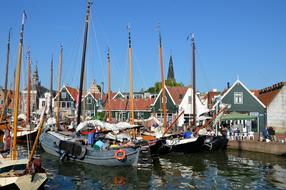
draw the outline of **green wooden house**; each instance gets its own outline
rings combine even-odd
[[[68,115],[73,115],[75,114],[76,104],[78,93],[77,89],[64,85],[63,86],[60,91],[60,110],[61,114]],[[58,94],[53,98],[54,104],[54,110],[56,113],[57,108],[57,104]]]
[[[228,113],[235,112],[246,114],[251,116],[255,116],[256,118],[251,124],[251,130],[255,132],[262,131],[266,126],[266,106],[244,85],[241,81],[237,80],[222,96],[219,102],[218,100],[214,106],[215,108],[220,102],[226,104],[230,105],[230,107],[227,111]],[[230,122],[236,122],[244,124],[247,119],[238,121],[236,120]]]
[[[92,117],[96,116],[98,111],[99,108],[100,110],[100,102],[99,104],[100,97],[100,93],[94,93],[88,92],[84,97],[82,100],[82,110],[84,115],[85,113],[85,116]]]
[[[170,122],[178,115],[178,109],[186,93],[188,88],[184,87],[165,87],[166,106],[167,110],[167,122],[171,123]],[[152,112],[155,113],[155,116],[162,121],[164,116],[163,111],[163,105],[162,90],[161,90],[158,95],[154,102],[151,106],[152,108]]]

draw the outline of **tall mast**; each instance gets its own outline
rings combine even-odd
[[[111,86],[110,82],[111,84],[110,79],[110,49],[108,48],[107,58],[108,60],[108,121],[111,122]]]
[[[63,48],[61,44],[60,51],[60,62],[58,70],[58,85],[57,98],[58,96],[57,101],[57,105],[56,120],[56,128],[59,129],[59,125],[60,109],[60,101],[61,95],[60,91],[61,81],[62,65],[62,56]]]
[[[53,55],[52,58],[51,63],[50,68],[51,66],[50,70],[51,69],[50,78],[51,82],[50,80],[50,101],[49,108],[50,118],[54,117],[53,116],[52,106],[53,92]]]
[[[88,32],[89,24],[90,14],[90,10],[91,2],[89,1],[88,0],[87,7],[85,22],[85,26],[84,39],[83,50],[81,66],[80,80],[79,95],[78,105],[77,116],[77,126],[80,122],[81,110],[81,100],[82,96],[83,82],[85,66],[86,51],[87,41]]]
[[[28,63],[28,78],[27,93],[27,118],[26,123],[29,124],[30,120],[30,100],[31,84],[31,60],[30,55],[30,51],[29,47],[27,51]]]
[[[167,129],[167,120],[166,115],[167,117],[166,105],[165,88],[164,71],[163,59],[162,50],[162,44],[161,33],[159,30],[159,56],[160,60],[161,76],[161,80],[162,92],[163,108],[164,120],[164,124],[163,122],[165,130]]]
[[[129,99],[130,103],[131,121],[131,125],[134,126],[134,104],[133,89],[133,85],[132,68],[132,55],[131,38],[131,33],[130,26],[128,26],[128,36],[129,42],[128,49],[129,65],[129,71],[130,87],[130,95]]]
[[[193,80],[192,78],[193,92],[193,126],[196,126],[196,77],[195,60],[195,48],[194,33],[192,33],[192,39],[191,37],[192,43],[192,56],[193,54],[192,59],[192,72]]]
[[[15,85],[15,97],[14,112],[14,116],[13,129],[14,135],[12,151],[12,159],[15,160],[17,159],[17,146],[16,142],[17,134],[18,113],[19,103],[19,98],[20,80],[21,67],[22,55],[23,39],[24,27],[24,23],[26,16],[25,12],[23,12],[22,19],[22,24],[21,28],[19,44],[18,53],[18,61],[16,74]]]
[[[11,29],[10,27],[8,38],[7,49],[7,53],[6,68],[5,75],[4,92],[4,104],[1,111],[0,121],[1,123],[4,117],[6,112],[6,108],[8,103],[8,95],[9,97],[7,88],[8,78],[8,68],[9,64],[10,50],[10,37]]]
[[[10,56],[10,40],[11,28],[10,28],[8,36],[7,50],[6,63],[6,70],[5,77],[4,92],[4,100],[6,100],[7,92],[8,75],[9,60]],[[5,110],[4,111],[5,113]]]

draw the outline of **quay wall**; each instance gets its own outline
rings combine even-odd
[[[256,152],[267,153],[271,154],[278,155],[286,156],[286,143],[276,142],[264,142],[260,141],[242,140],[230,140],[228,143],[228,148],[230,149],[243,150]]]

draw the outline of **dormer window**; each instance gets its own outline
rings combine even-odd
[[[234,104],[243,104],[243,92],[234,92]]]

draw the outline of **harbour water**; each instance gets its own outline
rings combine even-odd
[[[46,153],[41,153],[43,164],[48,174],[49,179],[45,185],[45,189],[132,189],[286,189],[286,158],[272,155],[250,152],[241,152],[229,150],[225,152],[201,153],[185,155],[179,154],[172,154],[160,157],[155,163],[153,167],[146,169],[139,169],[131,167],[99,167],[70,161],[66,162],[62,162],[57,158]]]

